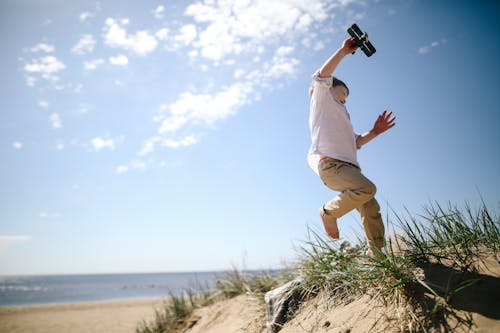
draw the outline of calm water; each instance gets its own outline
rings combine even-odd
[[[169,291],[178,294],[185,288],[200,285],[212,287],[216,278],[221,276],[222,272],[204,272],[200,273],[164,273],[130,274],[88,275],[35,276],[18,276],[0,277],[0,306],[14,306],[57,303],[67,303],[87,301],[98,301],[122,299],[162,297],[167,295]]]

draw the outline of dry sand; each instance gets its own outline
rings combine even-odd
[[[292,319],[284,325],[280,333],[367,333],[393,333],[400,332],[401,328],[396,313],[396,309],[389,310],[387,306],[366,295],[347,304],[335,306],[328,297],[319,296],[304,303]],[[448,322],[450,328],[448,332],[461,333],[495,333],[500,332],[500,265],[497,258],[489,258],[479,267],[481,282],[471,286],[454,296],[451,306],[454,310],[457,317],[463,320],[460,324],[452,317]],[[262,305],[254,298],[243,295],[229,300],[221,301],[207,307],[196,310],[191,322],[193,326],[184,333],[265,333],[265,318]],[[426,269],[426,276],[432,281],[443,283],[440,279],[447,279],[450,275],[450,267],[429,265]]]
[[[11,307],[0,307],[0,332],[19,333],[23,332],[38,333],[77,333],[104,332],[109,333],[134,332],[138,324],[144,320],[149,321],[154,318],[155,308],[161,308],[163,304],[163,299],[140,299],[138,300],[127,300],[100,302],[91,302],[68,304],[60,304],[33,306]]]
[[[265,332],[265,316],[262,305],[259,300],[253,297],[245,295],[241,295],[232,299],[217,302],[209,306],[196,310],[192,318],[193,327],[185,331],[185,333],[239,333],[246,332],[250,333]]]

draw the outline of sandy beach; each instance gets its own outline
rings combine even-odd
[[[163,299],[138,299],[136,300],[124,300],[100,302],[92,302],[13,307],[0,307],[0,332],[19,333],[23,332],[38,333],[65,333],[69,332],[76,333],[105,332],[109,333],[134,332],[138,324],[144,320],[148,321],[154,318],[155,309],[163,307]]]

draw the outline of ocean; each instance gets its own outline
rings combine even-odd
[[[107,274],[85,275],[17,276],[6,276],[0,277],[0,306],[18,306],[60,303],[71,303],[93,301],[101,301],[127,299],[164,297],[170,292],[177,295],[187,288],[199,286],[213,287],[217,277],[223,276],[224,272],[201,272],[197,273],[156,273],[134,274]]]

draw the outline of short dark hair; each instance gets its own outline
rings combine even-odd
[[[339,79],[335,77],[332,77],[332,87],[340,86],[344,86],[346,88],[348,96],[350,94],[349,89],[345,83]],[[309,88],[309,96],[312,96],[313,90],[313,84],[312,82]]]
[[[347,91],[348,96],[350,94],[349,89],[345,83],[341,80],[335,77],[333,77],[332,83],[332,87],[341,86],[345,87]]]

